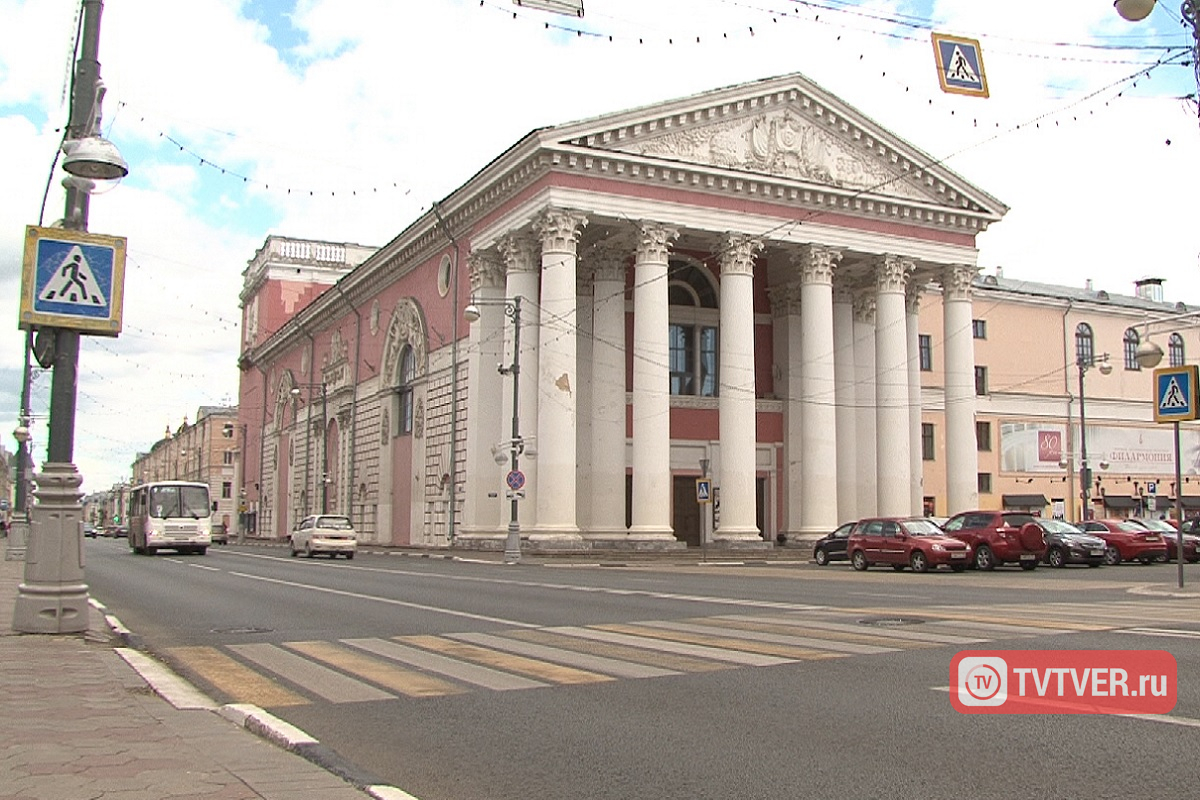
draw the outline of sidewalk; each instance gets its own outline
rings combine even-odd
[[[399,798],[408,796],[389,788],[362,790],[302,757],[262,738],[212,709],[180,710],[159,696],[115,650],[123,644],[94,607],[90,614],[90,629],[86,634],[38,635],[15,633],[12,629],[14,604],[24,572],[24,561],[0,561],[0,800],[158,800],[184,798],[191,800],[360,800],[367,797]]]

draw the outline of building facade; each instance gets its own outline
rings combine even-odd
[[[261,536],[284,537],[298,517],[320,507],[348,513],[368,543],[495,545],[509,524],[511,485],[517,484],[519,527],[532,545],[546,547],[669,547],[697,543],[702,535],[727,546],[758,546],[782,533],[794,539],[815,536],[854,516],[919,513],[927,494],[943,495],[948,509],[978,505],[973,309],[977,234],[1004,215],[1006,206],[797,74],[533,132],[270,333],[245,331],[239,406],[246,431],[245,488]],[[919,368],[920,325],[935,314],[940,363],[940,487],[925,492],[921,446],[925,380]],[[711,521],[696,499],[696,478],[711,476],[715,501]],[[248,274],[242,307],[262,309],[266,301]],[[471,303],[481,312],[470,324],[462,312]],[[518,478],[504,453],[521,455]]]
[[[168,428],[163,438],[155,443],[148,452],[137,454],[131,466],[133,484],[162,480],[180,480],[207,483],[213,504],[213,525],[222,525],[226,531],[237,530],[239,499],[235,484],[240,446],[237,407],[200,406],[195,421],[189,424],[186,419],[174,432]]]

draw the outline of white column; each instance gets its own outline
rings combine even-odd
[[[784,514],[782,530],[790,539],[797,540],[801,532],[802,508],[800,488],[804,478],[802,459],[803,445],[802,430],[801,383],[803,371],[801,343],[801,315],[800,286],[798,282],[768,289],[774,316],[773,333],[775,363],[782,366],[775,381],[775,394],[783,399],[783,510]]]
[[[594,262],[592,370],[591,523],[590,531],[593,538],[624,538],[627,533],[625,513],[626,493],[626,371],[625,322],[626,254],[614,247],[596,250]]]
[[[632,525],[629,532],[630,539],[674,539],[670,510],[673,490],[670,467],[670,431],[668,259],[670,243],[678,236],[677,230],[652,222],[641,222],[635,260],[634,295],[632,447]]]
[[[537,420],[538,451],[537,524],[531,539],[579,537],[576,510],[576,467],[578,462],[576,445],[577,340],[577,241],[581,227],[587,224],[586,217],[572,210],[548,209],[535,221],[534,228],[542,242],[539,344],[539,365],[534,382],[541,394]]]
[[[853,293],[844,287],[836,287],[833,294],[835,392],[836,396],[836,433],[838,448],[837,471],[838,492],[837,499],[838,525],[860,518],[858,510],[857,439],[855,353],[855,330]]]
[[[526,234],[517,233],[504,237],[498,244],[506,263],[506,297],[510,300],[521,297],[520,375],[518,420],[522,437],[531,439],[537,430],[538,419],[539,327],[538,305],[540,264],[538,258],[539,249],[537,240]],[[518,503],[518,518],[522,532],[529,531],[536,525],[537,517],[536,499],[538,492],[539,459],[526,456],[520,460],[520,467],[526,478],[525,488],[526,498]],[[510,385],[501,394],[504,441],[511,437],[512,402]],[[505,322],[505,353],[513,354],[513,325]],[[505,492],[501,489],[500,497],[505,498]],[[501,525],[502,529],[508,524],[505,520]],[[505,364],[512,364],[511,357]]]
[[[801,487],[802,503],[802,535],[818,537],[837,527],[837,464],[838,458],[832,281],[835,268],[842,256],[839,250],[809,245],[801,251],[798,265],[801,271],[802,376],[801,389],[803,442],[802,451],[804,481]]]
[[[577,321],[576,368],[577,373],[576,396],[576,509],[577,525],[581,532],[589,530],[591,523],[592,461],[592,436],[593,414],[592,410],[593,356],[593,269],[587,264],[578,264],[577,270],[576,317]]]
[[[978,460],[975,437],[974,347],[972,325],[972,285],[977,269],[969,266],[953,266],[946,268],[943,278],[945,418],[946,432],[947,515],[978,508]]]
[[[881,257],[876,264],[876,380],[877,470],[878,514],[890,516],[903,516],[910,513],[911,483],[910,479],[909,430],[910,425],[905,290],[908,276],[913,267],[911,262],[890,254]]]
[[[719,527],[714,536],[715,541],[762,540],[757,524],[756,487],[756,406],[755,402],[753,276],[755,254],[764,247],[760,240],[740,234],[727,234],[721,253],[720,298],[720,349],[719,430],[720,452],[719,484],[721,505]]]
[[[910,445],[911,515],[923,515],[923,465],[921,441],[922,407],[922,390],[920,376],[919,353],[919,283],[914,277],[910,277],[906,295],[906,320],[910,422],[909,437]]]
[[[473,302],[479,306],[480,318],[470,325],[467,347],[468,392],[467,397],[463,522],[458,532],[461,539],[497,538],[502,519],[501,510],[504,469],[495,463],[491,448],[508,438],[500,405],[495,401],[504,394],[504,379],[496,367],[504,361],[504,330],[507,319],[503,311],[504,289],[504,264],[500,255],[492,251],[475,251],[468,256]]]
[[[856,405],[855,414],[857,433],[856,441],[857,495],[857,512],[859,517],[876,516],[878,505],[876,469],[877,458],[875,402],[875,297],[873,288],[856,293],[854,303],[854,350],[856,393]]]

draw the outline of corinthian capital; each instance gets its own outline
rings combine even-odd
[[[594,269],[594,280],[599,281],[618,281],[624,284],[627,263],[629,252],[627,246],[613,243],[600,242],[587,254],[585,262]]]
[[[586,226],[588,221],[586,216],[576,211],[552,208],[548,208],[534,221],[534,230],[542,242],[542,252],[567,252],[574,253],[582,227]]]
[[[975,267],[964,265],[954,265],[946,268],[943,274],[942,280],[944,300],[970,300],[972,296],[972,283],[979,270]]]
[[[800,270],[801,282],[805,284],[832,284],[835,269],[842,259],[843,252],[839,249],[815,245],[806,245],[791,255],[791,263]]]
[[[861,323],[874,324],[876,308],[876,299],[873,293],[869,291],[862,291],[855,294],[853,305],[855,321]]]
[[[744,234],[729,232],[723,237],[723,245],[720,255],[721,275],[732,274],[752,275],[756,256],[764,247],[763,241],[758,238]]]
[[[908,278],[915,269],[914,261],[892,254],[886,254],[879,257],[875,263],[876,285],[878,291],[882,293],[904,293]]]
[[[771,287],[767,290],[774,316],[780,318],[791,315],[799,315],[801,311],[801,292],[800,285],[795,281],[781,286]]]
[[[485,250],[477,251],[473,250],[468,256],[469,278],[472,292],[487,288],[503,288],[505,281],[505,267],[503,257],[496,250]]]
[[[638,240],[636,250],[637,262],[667,263],[669,255],[671,244],[679,235],[678,229],[655,222],[649,221],[641,221],[638,226]]]
[[[498,248],[505,261],[507,269],[512,272],[530,272],[539,270],[540,264],[536,259],[538,252],[538,244],[536,239],[525,233],[512,233],[505,236],[498,241]]]

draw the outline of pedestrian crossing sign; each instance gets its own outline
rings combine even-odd
[[[989,94],[980,44],[977,40],[953,36],[934,32],[932,38],[940,85],[944,92],[977,96],[987,98]]]
[[[1197,387],[1200,368],[1195,365],[1157,369],[1154,374],[1155,396],[1155,422],[1170,422],[1189,421],[1197,419]]]
[[[90,334],[116,336],[122,328],[123,286],[127,239],[64,229],[27,226],[23,263],[19,328],[50,327],[73,329]]]

